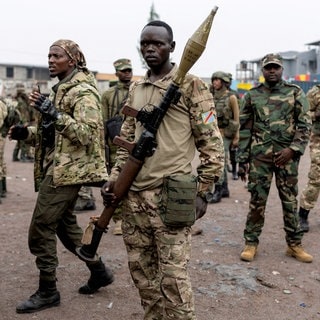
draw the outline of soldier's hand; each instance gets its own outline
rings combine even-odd
[[[114,181],[108,181],[102,186],[101,191],[101,195],[103,199],[103,203],[105,207],[109,207],[115,205],[116,205],[116,201],[117,199],[115,195],[112,191],[113,189]]]
[[[276,153],[275,154],[274,161],[276,166],[279,167],[284,166],[288,161],[292,159],[294,155],[294,151],[292,149],[288,148],[285,148],[280,151]]]
[[[51,101],[43,95],[38,92],[32,92],[29,96],[29,98],[31,102],[31,106],[32,106],[41,113],[46,115],[50,117],[51,119],[56,120],[57,120],[60,114],[59,113]]]
[[[239,163],[238,175],[241,179],[241,180],[245,182],[247,181],[248,165],[247,163]]]
[[[28,130],[27,126],[23,125],[13,125],[15,126],[11,126],[9,130],[8,135],[9,140],[23,140],[27,139],[28,135]]]
[[[207,202],[203,197],[199,196],[197,196],[196,199],[196,220],[197,220],[204,216],[206,212],[208,203]]]

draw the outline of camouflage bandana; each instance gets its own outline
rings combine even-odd
[[[74,42],[71,40],[61,39],[56,41],[50,46],[58,46],[62,48],[68,55],[69,57],[75,61],[76,61],[76,65],[79,70],[86,72],[88,72],[88,70],[86,66],[86,61],[84,55],[81,50],[79,46]]]

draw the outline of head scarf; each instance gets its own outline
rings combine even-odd
[[[68,55],[68,56],[76,62],[76,65],[78,69],[84,72],[88,72],[88,70],[86,66],[86,61],[84,55],[81,50],[79,46],[74,41],[65,39],[61,39],[56,41],[50,46],[58,46],[62,48]]]

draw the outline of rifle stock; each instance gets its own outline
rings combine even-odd
[[[91,261],[96,259],[96,251],[98,247],[103,233],[106,229],[117,206],[127,193],[140,170],[146,157],[152,156],[156,148],[156,133],[171,103],[177,103],[180,98],[179,88],[183,81],[186,74],[198,59],[204,50],[212,24],[213,19],[218,8],[215,7],[189,40],[186,45],[177,72],[167,90],[159,106],[151,112],[138,111],[128,106],[124,108],[124,113],[136,117],[137,121],[141,122],[145,129],[136,144],[131,143],[118,137],[114,138],[114,143],[129,150],[130,155],[122,168],[117,180],[114,183],[112,191],[116,197],[116,201],[115,205],[109,207],[105,207],[98,220],[95,225],[92,238],[91,243],[78,248],[77,252],[80,258],[86,261]]]

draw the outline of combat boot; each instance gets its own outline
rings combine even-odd
[[[20,161],[19,157],[18,159],[19,149],[16,149],[16,147],[13,151],[13,156],[12,161],[17,162],[15,161]]]
[[[215,188],[215,190],[213,194],[212,193],[208,193],[206,197],[208,203],[217,203],[221,201],[222,195],[222,185],[216,185]]]
[[[237,163],[232,163],[232,174],[233,180],[237,180],[239,179],[237,167]]]
[[[91,263],[87,263],[87,265],[91,273],[91,275],[87,283],[83,286],[79,288],[78,292],[81,294],[92,294],[96,292],[99,288],[104,287],[110,284],[114,281],[114,278],[112,273],[110,269],[105,266],[100,257],[98,261],[98,262]]]
[[[0,193],[1,197],[5,198],[6,196],[7,191],[6,184],[6,177],[3,177],[1,183],[0,183],[2,187],[2,189]]]
[[[228,183],[225,181],[224,181],[221,188],[221,197],[224,198],[228,198],[230,195],[228,187]]]
[[[304,250],[301,244],[297,245],[289,245],[285,255],[290,256],[295,258],[299,261],[307,263],[311,263],[313,260],[313,256],[312,256],[306,252]]]
[[[310,211],[311,210],[307,210],[301,207],[300,206],[299,213],[299,219],[301,228],[304,232],[308,232],[309,230],[308,215]]]
[[[16,307],[16,313],[31,313],[43,310],[52,307],[60,305],[60,294],[58,290],[57,292],[56,285],[56,281],[45,281],[40,279],[39,285],[39,289],[32,295],[31,295],[29,299],[23,302]]]
[[[247,244],[242,252],[240,256],[241,260],[249,262],[253,260],[257,252],[257,245],[255,244]]]

